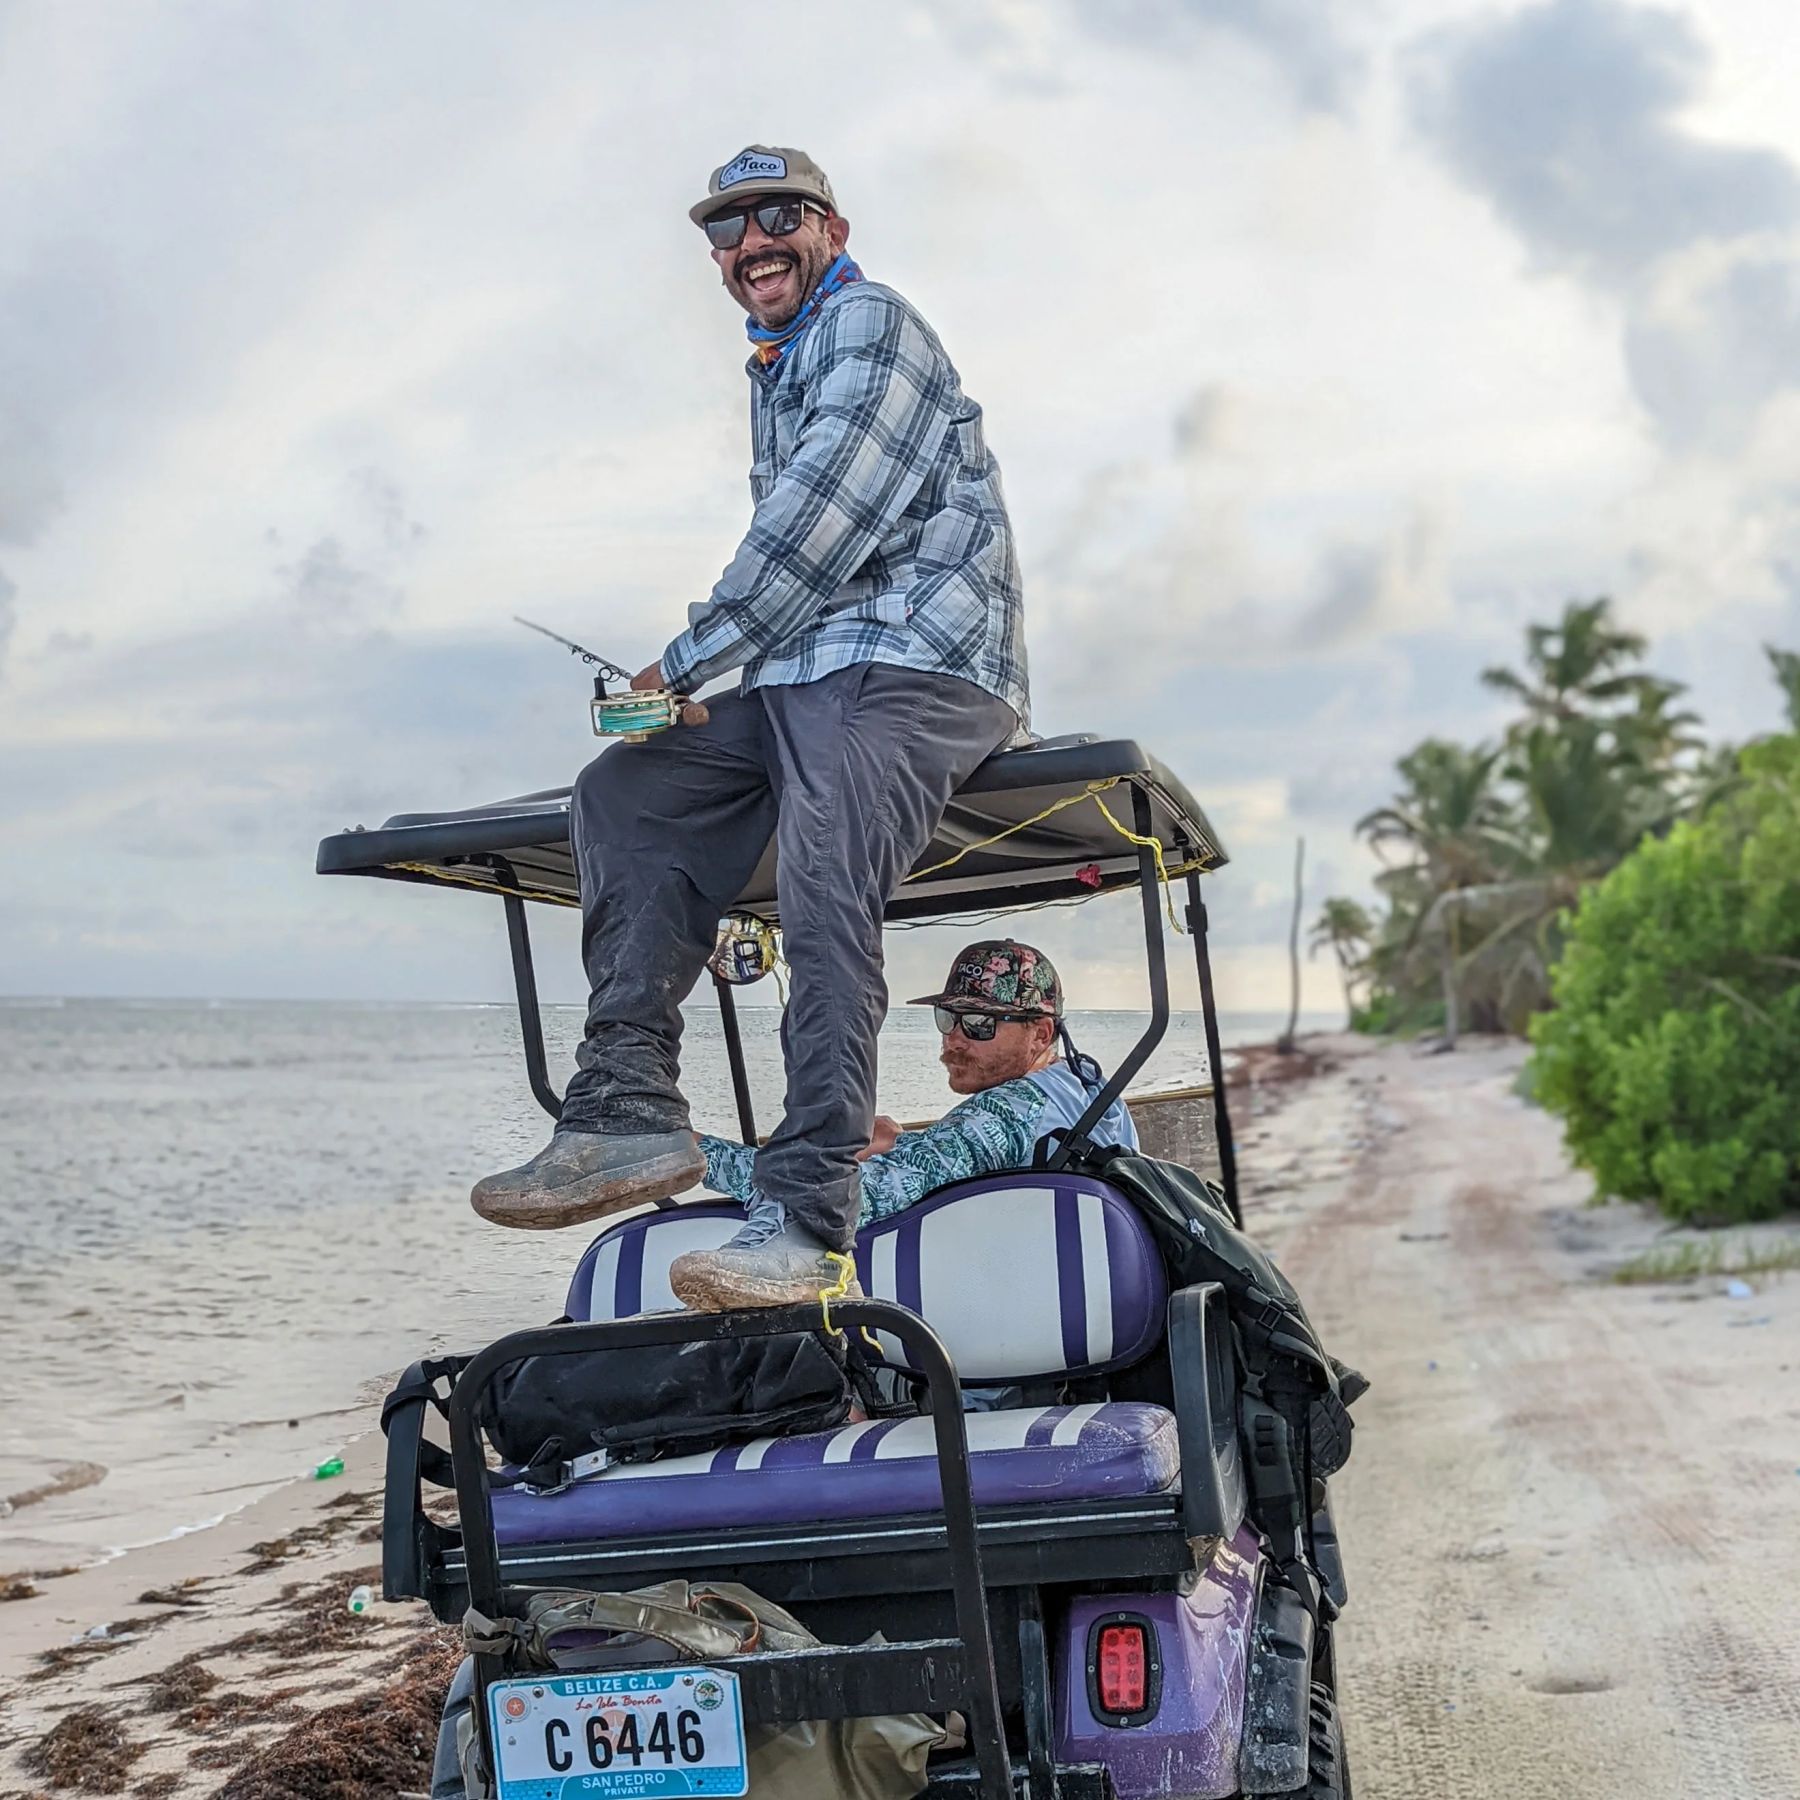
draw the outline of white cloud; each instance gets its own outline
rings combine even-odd
[[[684,211],[708,168],[751,139],[806,143],[834,174],[864,263],[924,307],[986,410],[1023,543],[1041,727],[1136,734],[1190,781],[1235,853],[1212,902],[1246,969],[1275,970],[1292,836],[1347,881],[1364,865],[1347,832],[1417,736],[1485,728],[1475,672],[1570,592],[1618,588],[1727,733],[1765,723],[1756,638],[1800,639],[1794,410],[1781,388],[1792,326],[1791,152],[1757,86],[1759,14],[1744,0],[1708,9],[1712,31],[1590,0],[1471,16],[1451,0],[1403,0],[1334,29],[1289,0],[914,4],[863,15],[810,0],[770,0],[758,38],[805,49],[806,78],[772,89],[751,75],[738,12],[708,0],[672,29],[666,8],[528,0],[499,16],[405,0],[377,11],[336,0],[274,18],[215,1],[163,10],[0,7],[0,789],[11,853],[0,985],[154,990],[496,992],[506,973],[479,908],[310,876],[312,840],[341,824],[565,781],[587,752],[580,672],[507,622],[519,610],[627,659],[650,655],[725,563],[746,514],[742,339]],[[1124,979],[1116,934],[1049,921],[1109,993]],[[202,930],[188,897],[200,889],[233,897]],[[574,983],[573,948],[561,941],[546,979]],[[1633,167],[1654,179],[1647,202],[1612,181]]]

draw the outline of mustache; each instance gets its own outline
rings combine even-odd
[[[792,267],[798,267],[799,259],[792,251],[765,247],[755,250],[741,252],[733,265],[733,279],[743,280],[744,271],[751,262],[779,259]]]

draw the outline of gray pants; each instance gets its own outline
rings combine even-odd
[[[875,664],[855,666],[807,683],[708,700],[712,721],[609,748],[582,772],[573,789],[571,826],[583,900],[583,956],[591,990],[585,1035],[563,1105],[562,1128],[616,1134],[687,1129],[690,1112],[678,1086],[681,1004],[701,975],[723,915],[775,837],[780,921],[793,984],[782,1030],[787,1078],[784,1118],[755,1161],[757,1187],[832,1246],[849,1247],[858,1210],[857,1153],[866,1148],[874,1116],[877,1036],[888,1006],[881,945],[884,905],[925,848],[958,786],[1015,728],[1012,709],[967,681]]]

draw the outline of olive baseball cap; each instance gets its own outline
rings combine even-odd
[[[1059,977],[1049,958],[1034,947],[1008,939],[980,941],[967,946],[955,957],[943,991],[907,1002],[912,1005],[941,1005],[961,1011],[989,1011],[1017,1017],[1047,1016],[1059,1020],[1063,1014],[1063,995]]]
[[[801,150],[752,144],[711,174],[706,197],[690,208],[690,219],[697,225],[703,225],[708,216],[731,202],[766,195],[791,194],[811,201],[829,211],[836,211],[833,189],[824,172]]]

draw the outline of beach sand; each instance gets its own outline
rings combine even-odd
[[[1296,1280],[1329,1344],[1376,1383],[1358,1407],[1357,1455],[1335,1486],[1353,1593],[1338,1651],[1358,1800],[1435,1800],[1556,1793],[1637,1800],[1748,1800],[1800,1793],[1800,1635],[1777,1547],[1800,1541],[1800,1283],[1752,1278],[1740,1299],[1717,1277],[1625,1288],[1610,1273],[1665,1233],[1638,1208],[1587,1209],[1587,1184],[1565,1164],[1554,1123],[1513,1094],[1521,1048],[1471,1039],[1449,1057],[1343,1039],[1308,1040],[1306,1060],[1246,1059],[1257,1079],[1236,1093],[1247,1219]],[[219,1526],[39,1584],[38,1595],[0,1605],[0,1796],[114,1793],[262,1800],[383,1800],[427,1790],[438,1696],[458,1653],[453,1637],[412,1603],[350,1614],[348,1592],[375,1575],[382,1444],[370,1411],[337,1479],[290,1484]]]

